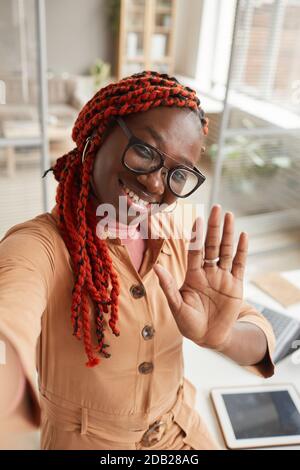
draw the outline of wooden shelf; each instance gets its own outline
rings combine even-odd
[[[174,26],[176,23],[177,0],[171,0],[170,6],[161,5],[158,0],[145,0],[144,5],[136,5],[130,0],[121,0],[118,54],[118,63],[117,78],[121,79],[129,68],[136,69],[141,71],[151,69],[163,70],[171,76],[174,72],[175,51],[174,42]],[[158,15],[168,15],[170,24],[164,26],[162,21],[158,21]],[[139,13],[141,16],[141,24],[136,20],[136,25],[130,24],[132,15]],[[139,38],[131,37],[129,43],[127,37],[128,33],[136,33]],[[160,34],[165,35],[165,38],[154,37]],[[163,57],[159,57],[163,54],[168,54]],[[158,57],[152,59],[152,55]]]
[[[144,32],[144,28],[143,26],[137,27],[139,26],[134,27],[136,26],[130,26],[129,28],[128,26],[127,33],[135,32],[136,33],[142,33]]]
[[[131,5],[126,8],[128,8],[128,12],[131,13],[143,13],[144,11],[144,6],[140,5]]]
[[[163,26],[155,26],[154,35],[155,33],[164,34],[170,34],[172,32],[172,28],[171,27]]]
[[[172,7],[166,7],[168,6],[164,7],[162,6],[160,7],[156,7],[155,12],[157,14],[170,14],[171,16],[172,12]]]
[[[158,58],[156,59],[150,59],[153,64],[170,64],[172,61],[172,57],[170,56],[165,56],[159,59]]]
[[[125,61],[123,62],[130,63],[134,63],[138,62],[139,63],[143,63],[145,61],[145,57],[143,56],[130,57],[124,56],[123,60]]]

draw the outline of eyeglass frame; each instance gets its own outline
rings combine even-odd
[[[206,178],[200,171],[199,169],[194,166],[191,168],[183,164],[180,164],[170,169],[164,165],[165,161],[165,157],[169,158],[176,161],[175,159],[166,153],[159,149],[147,143],[135,136],[124,121],[120,116],[114,116],[114,119],[119,125],[129,140],[127,146],[126,146],[122,155],[122,163],[124,167],[135,174],[150,174],[155,172],[164,167],[167,171],[167,177],[166,179],[168,188],[174,196],[181,198],[187,198],[192,194],[205,182]],[[135,170],[131,168],[125,163],[125,159],[126,153],[130,147],[137,144],[145,146],[157,152],[160,157],[161,161],[159,166],[147,172]],[[197,176],[198,180],[196,187],[185,196],[181,196],[174,192],[171,187],[170,182],[173,173],[178,169],[182,169],[187,170]]]

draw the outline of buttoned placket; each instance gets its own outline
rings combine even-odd
[[[112,240],[108,239],[108,245],[118,256],[119,261],[125,264],[129,272],[128,273],[132,279],[129,295],[136,301],[137,316],[141,312],[145,312],[144,318],[138,317],[140,328],[140,334],[136,341],[140,341],[139,355],[136,367],[137,372],[136,391],[136,396],[141,396],[145,398],[145,402],[142,405],[139,403],[134,404],[141,410],[143,408],[146,418],[149,413],[152,406],[152,393],[155,370],[155,333],[151,340],[145,340],[142,333],[146,325],[150,325],[155,331],[154,318],[152,309],[147,296],[147,284],[150,285],[153,280],[153,275],[156,276],[151,270],[158,259],[161,252],[162,248],[166,244],[166,240],[161,238],[150,240],[145,251],[142,263],[138,272],[132,262],[128,249],[121,239],[117,238]],[[133,287],[140,287],[144,289],[144,294],[134,297],[133,292]],[[146,307],[138,308],[144,303],[146,303]]]

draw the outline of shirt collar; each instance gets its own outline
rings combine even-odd
[[[159,220],[157,213],[150,218],[148,227],[149,231],[149,244],[155,246],[162,246],[167,238],[163,231],[163,226]],[[109,235],[106,239],[106,243],[110,244],[123,246],[127,244],[126,240],[116,237],[110,238]],[[58,225],[59,222],[58,207],[57,203],[52,209],[50,213],[55,220]],[[161,230],[158,229],[161,228]]]

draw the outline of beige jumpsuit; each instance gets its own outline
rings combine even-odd
[[[101,363],[93,368],[87,368],[83,344],[72,335],[70,308],[74,281],[69,254],[56,225],[57,215],[55,206],[50,213],[45,213],[11,228],[0,243],[0,330],[10,341],[19,355],[28,381],[34,393],[34,404],[38,423],[40,415],[42,449],[215,449],[219,448],[195,408],[196,389],[184,376],[182,344],[183,340],[152,267],[157,260],[173,274],[179,286],[183,283],[186,267],[186,240],[162,237],[150,240],[139,273],[135,270],[125,245],[118,239],[107,241],[114,267],[119,275],[121,288],[119,307],[119,337],[114,337],[108,325],[105,334],[111,355],[109,359],[101,358]],[[244,302],[238,321],[252,322],[264,330],[268,343],[268,353],[261,363],[248,369],[265,377],[271,376],[275,370],[272,358],[275,342],[271,325],[252,307]],[[38,373],[38,386],[36,386],[36,369]]]

